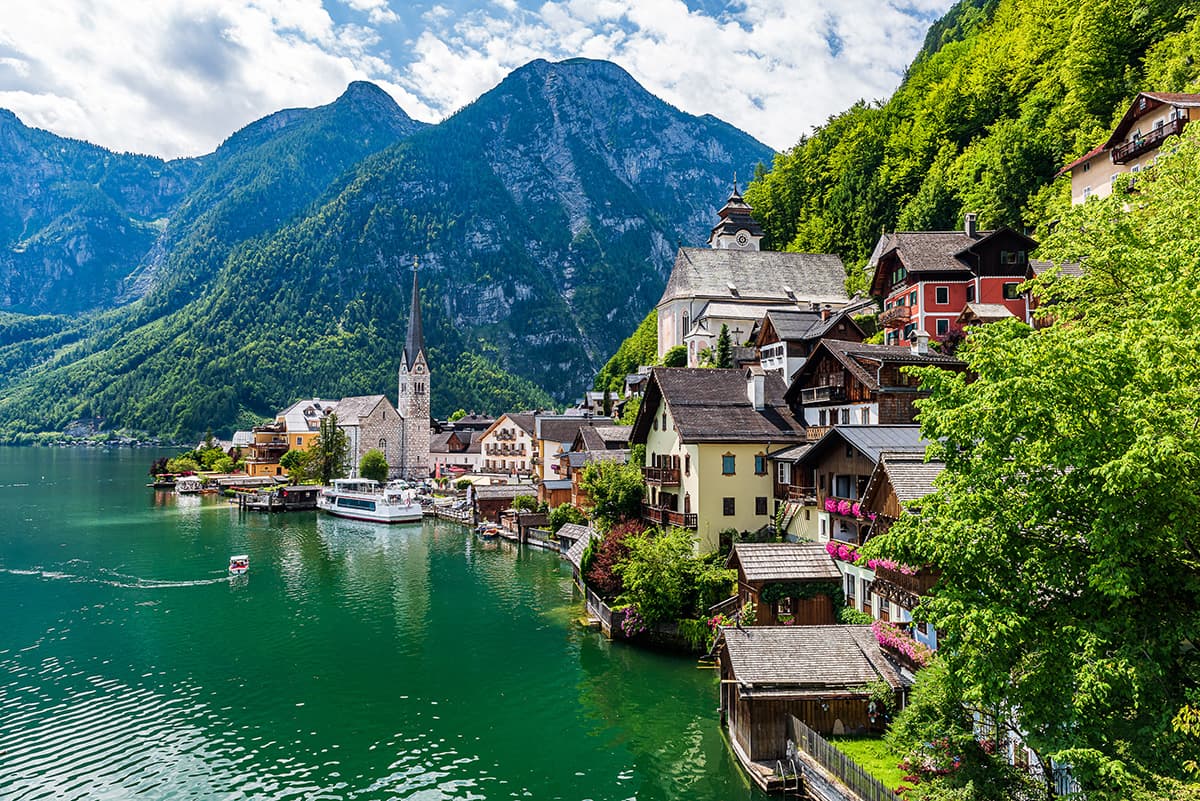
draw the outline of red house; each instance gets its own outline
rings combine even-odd
[[[896,232],[882,234],[868,265],[874,272],[870,293],[884,302],[879,324],[885,329],[885,343],[893,345],[912,339],[916,333],[923,332],[936,339],[945,338],[968,303],[1004,305],[1017,319],[1029,321],[1030,299],[1016,290],[1026,280],[1030,267],[1029,253],[1038,246],[1036,241],[1007,227],[989,231],[977,231],[975,214],[966,214],[963,231]]]

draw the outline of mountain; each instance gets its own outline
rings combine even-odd
[[[1054,218],[1053,206],[1064,201],[1067,181],[1053,182],[1061,166],[1102,142],[1137,91],[1200,91],[1200,66],[1193,58],[1200,46],[1196,4],[1180,0],[1073,2],[1066,0],[962,0],[933,26],[900,87],[885,103],[860,102],[805,137],[758,177],[745,193],[774,248],[838,254],[858,271],[857,286],[864,287],[861,269],[882,230],[956,229],[964,211],[977,211],[982,228],[1006,225],[1030,230]]]
[[[719,119],[687,115],[650,95],[622,70],[606,62],[529,63],[468,107],[436,126],[381,126],[358,151],[349,146],[364,139],[345,128],[394,118],[376,88],[356,84],[331,107],[275,114],[236,133],[213,154],[197,160],[189,187],[159,239],[127,283],[141,298],[67,326],[60,317],[26,319],[30,334],[22,340],[20,319],[0,328],[13,343],[0,339],[0,430],[10,438],[21,432],[60,430],[74,419],[100,418],[105,424],[182,437],[271,411],[299,396],[392,392],[407,313],[409,270],[419,261],[435,414],[461,407],[498,412],[572,397],[662,291],[676,244],[704,241],[735,173],[748,174],[773,152]]]

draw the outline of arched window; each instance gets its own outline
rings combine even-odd
[[[387,442],[386,438],[381,438],[379,441],[379,449],[386,459],[387,455]]]

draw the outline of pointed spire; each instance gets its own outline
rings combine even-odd
[[[403,355],[406,367],[410,372],[418,356],[424,351],[424,343],[417,270],[417,258],[414,256],[413,269],[412,297],[407,334]]]

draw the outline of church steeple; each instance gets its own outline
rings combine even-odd
[[[420,300],[418,284],[417,263],[414,258],[412,281],[412,295],[407,335],[403,353],[404,365],[410,373],[418,357],[423,354],[425,348],[420,307]]]
[[[739,193],[735,174],[732,193],[724,206],[719,212],[719,221],[710,234],[709,243],[713,249],[759,250],[764,231],[753,217],[751,205],[747,204]]]

